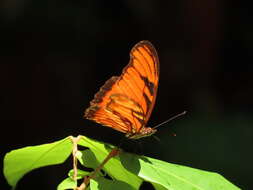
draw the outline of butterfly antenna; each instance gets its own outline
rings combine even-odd
[[[186,114],[186,111],[183,112],[174,116],[163,122],[159,124],[152,128],[154,129],[160,126],[173,120],[181,116]]]

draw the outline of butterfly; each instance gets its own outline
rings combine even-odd
[[[123,70],[121,76],[114,76],[109,79],[106,82],[95,95],[93,100],[90,103],[90,107],[85,110],[84,118],[92,120],[105,126],[110,127],[118,131],[125,133],[125,136],[131,139],[137,139],[154,134],[157,130],[146,126],[154,107],[157,93],[159,77],[159,60],[155,47],[148,41],[140,41],[130,50],[130,60],[127,66]]]

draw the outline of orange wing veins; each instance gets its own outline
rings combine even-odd
[[[151,43],[147,41],[141,41],[133,47],[130,53],[130,60],[127,66],[123,70],[121,76],[114,76],[105,83],[95,95],[93,100],[90,103],[90,107],[85,112],[84,117],[106,126],[110,127],[121,132],[126,133],[126,136],[130,138],[139,138],[153,134],[156,130],[145,126],[146,125],[153,109],[157,93],[159,77],[159,60],[155,49]]]

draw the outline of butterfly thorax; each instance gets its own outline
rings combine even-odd
[[[157,130],[150,127],[142,127],[140,131],[137,133],[128,133],[125,135],[127,138],[134,139],[141,139],[139,138],[150,136],[154,134]]]

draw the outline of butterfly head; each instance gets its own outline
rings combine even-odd
[[[150,136],[154,134],[157,130],[150,127],[144,127],[142,128],[141,128],[140,132],[136,133],[127,133],[125,136],[130,139],[139,139],[141,138]]]

